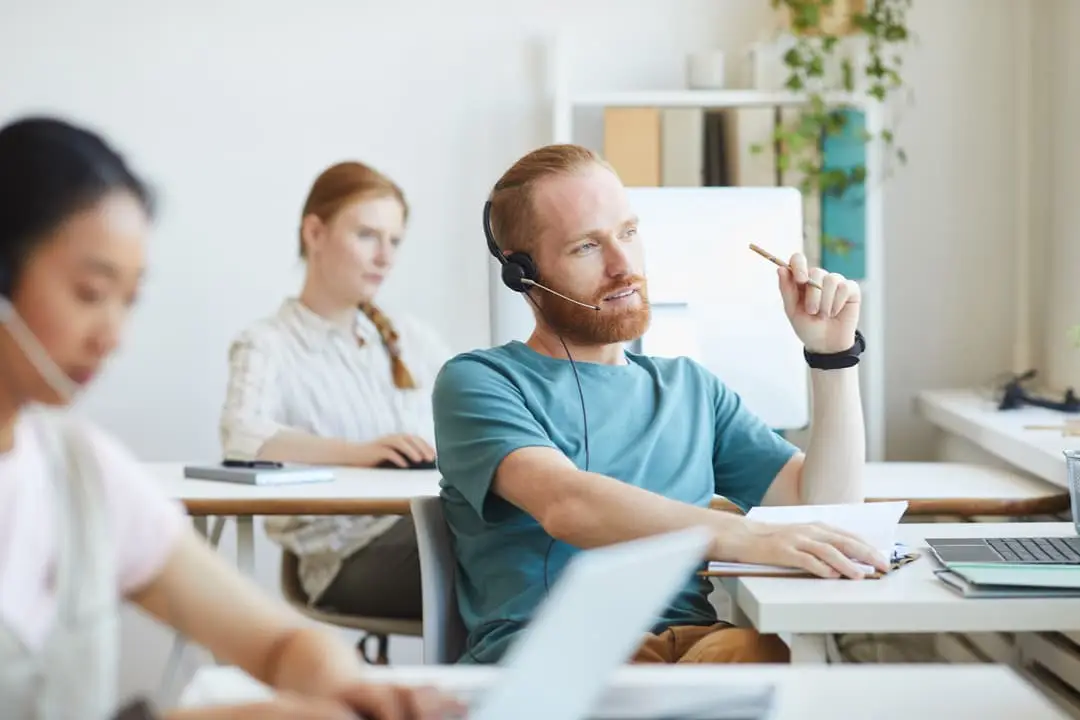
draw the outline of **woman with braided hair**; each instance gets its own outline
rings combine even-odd
[[[408,206],[400,186],[378,171],[360,162],[340,162],[325,170],[313,184],[302,212],[299,250],[306,263],[306,278],[299,296],[286,299],[276,314],[255,323],[235,340],[229,352],[230,376],[221,421],[221,435],[225,457],[360,467],[434,467],[431,386],[440,367],[452,354],[430,328],[408,317],[391,318],[374,304],[374,297],[393,266],[408,217]],[[270,517],[265,525],[272,540],[299,557],[300,580],[312,606],[359,616],[413,619],[422,617],[419,564],[411,517]]]

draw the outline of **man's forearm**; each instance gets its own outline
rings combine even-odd
[[[552,514],[544,519],[545,529],[554,537],[573,546],[585,549],[604,546],[697,526],[705,526],[711,530],[714,538],[708,553],[711,560],[735,560],[747,525],[741,516],[682,503],[599,474],[581,472],[581,481],[573,492],[556,505]]]
[[[861,503],[864,499],[862,476],[865,464],[865,427],[859,388],[858,365],[854,367],[832,370],[811,370],[813,408],[809,442],[803,467],[800,488],[803,502],[808,504]]]

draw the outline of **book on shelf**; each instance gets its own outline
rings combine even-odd
[[[681,107],[609,107],[604,110],[603,137],[603,155],[628,187],[692,187],[771,186],[778,184],[772,141],[775,110],[765,107],[728,108]],[[761,152],[754,152],[754,146],[760,146]]]

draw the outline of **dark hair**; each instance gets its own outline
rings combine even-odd
[[[124,189],[134,195],[150,216],[153,212],[153,200],[149,188],[130,170],[121,156],[96,134],[58,119],[45,117],[26,117],[0,128],[0,294],[9,295],[28,256],[41,239],[75,213],[90,208],[111,192]]]

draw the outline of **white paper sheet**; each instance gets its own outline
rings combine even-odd
[[[897,526],[909,503],[905,501],[826,505],[776,506],[761,506],[753,508],[747,513],[747,518],[761,522],[785,524],[820,522],[857,535],[880,552],[886,559],[891,558],[894,549]],[[805,570],[776,566],[726,562],[710,562],[708,566],[710,571],[738,572],[742,574],[805,574]],[[875,572],[874,568],[860,563],[855,564],[866,573]]]

